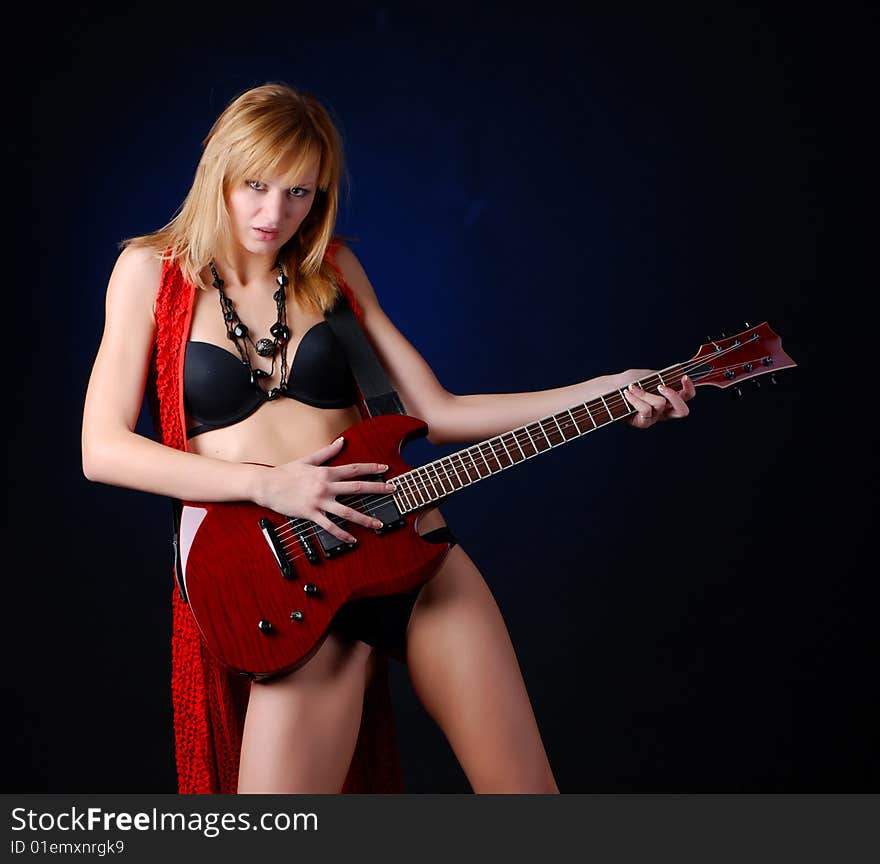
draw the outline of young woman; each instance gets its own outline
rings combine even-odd
[[[89,479],[191,501],[252,501],[273,511],[313,521],[341,540],[351,536],[327,514],[371,527],[372,517],[345,507],[336,497],[357,492],[388,492],[386,483],[358,479],[385,470],[374,462],[324,466],[343,446],[337,436],[364,416],[360,393],[323,315],[344,291],[408,413],[427,422],[432,443],[477,442],[606,393],[654,371],[632,370],[553,390],[510,394],[455,395],[444,389],[427,364],[387,316],[355,254],[333,237],[343,157],[337,130],[319,101],[278,82],[239,94],[221,113],[206,138],[193,184],[178,214],[159,232],[125,241],[107,285],[105,328],[88,387],[83,418],[83,469]],[[482,575],[434,508],[423,516],[418,529],[454,543],[438,572],[416,592],[345,605],[312,659],[291,673],[259,684],[228,672],[205,648],[178,591],[174,589],[173,686],[177,766],[180,792],[286,792],[401,791],[387,691],[387,656],[405,662],[416,694],[446,736],[475,792],[558,793],[505,622]],[[627,422],[640,429],[664,419],[685,417],[695,389],[685,376],[680,390],[668,387],[661,396],[635,388],[625,393],[636,412]],[[146,391],[159,441],[133,432]]]

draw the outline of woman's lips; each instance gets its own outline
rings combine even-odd
[[[262,229],[258,228],[254,228],[257,235],[260,239],[269,240],[275,239],[277,237],[278,231],[266,231]]]

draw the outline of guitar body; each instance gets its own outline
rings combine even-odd
[[[340,544],[328,554],[322,545],[332,538],[311,522],[290,518],[248,502],[197,503],[183,502],[180,530],[182,580],[192,614],[210,651],[224,664],[237,672],[262,680],[289,672],[306,662],[322,644],[335,613],[350,599],[415,590],[437,572],[449,550],[449,544],[424,541],[417,532],[420,512],[400,516],[386,534],[345,521],[344,528],[358,540],[357,545]],[[427,425],[417,418],[394,414],[366,419],[344,431],[344,448],[325,465],[374,462],[389,464],[388,478],[404,473],[410,468],[399,455],[404,442],[427,433]],[[385,516],[393,496],[362,496],[383,502]]]

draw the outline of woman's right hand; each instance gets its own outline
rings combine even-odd
[[[336,466],[323,466],[325,462],[339,452],[344,439],[339,439],[307,456],[261,472],[261,487],[255,502],[259,505],[288,516],[308,519],[342,541],[348,543],[357,542],[355,538],[324,514],[332,513],[356,524],[375,529],[381,527],[382,523],[369,515],[340,503],[336,496],[343,495],[393,492],[395,487],[390,483],[352,479],[367,474],[380,474],[388,470],[388,466],[380,463],[354,463]]]

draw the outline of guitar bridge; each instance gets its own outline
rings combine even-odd
[[[294,574],[292,564],[284,548],[277,535],[275,528],[269,520],[264,517],[259,522],[260,527],[278,564],[282,574],[285,579],[294,579]]]

